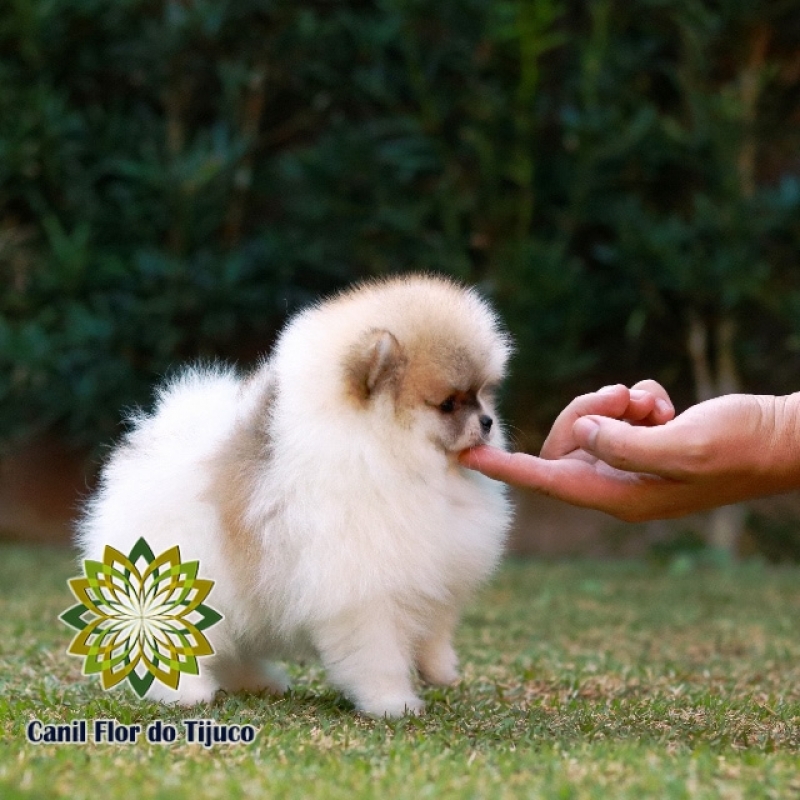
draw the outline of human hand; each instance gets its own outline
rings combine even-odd
[[[540,491],[576,505],[596,508],[628,521],[675,517],[748,498],[800,488],[800,394],[781,397],[747,395],[729,395],[697,404],[676,418],[666,391],[654,381],[644,381],[631,388],[616,386],[577,398],[558,416],[538,458],[482,447],[461,454],[460,463],[495,478]]]
[[[540,458],[553,460],[569,457],[594,463],[597,459],[582,449],[580,440],[576,438],[575,424],[581,419],[590,415],[612,418],[637,425],[661,425],[673,419],[675,415],[674,407],[665,389],[654,380],[642,380],[629,389],[621,384],[606,386],[596,392],[580,396],[571,402],[557,418],[541,450]]]

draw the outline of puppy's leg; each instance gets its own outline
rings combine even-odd
[[[422,678],[426,683],[434,685],[450,685],[458,681],[459,677],[458,668],[458,659],[452,644],[452,638],[458,619],[458,614],[454,608],[442,607],[437,612],[433,625],[417,646],[416,657],[416,664]]]
[[[278,664],[259,660],[247,661],[238,661],[231,659],[227,659],[214,666],[222,689],[229,692],[240,692],[259,693],[263,691],[276,695],[281,695],[285,693],[290,684],[287,674]]]
[[[411,680],[411,662],[408,644],[392,613],[381,613],[380,607],[340,614],[315,631],[315,642],[331,682],[348,695],[362,712],[375,717],[397,717],[409,713],[421,713],[424,709],[424,703],[414,692]]]

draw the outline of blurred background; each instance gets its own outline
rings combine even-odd
[[[678,408],[726,392],[787,393],[800,390],[800,4],[794,0],[315,0],[11,0],[0,10],[0,538],[69,543],[70,522],[131,407],[149,405],[153,383],[188,359],[226,358],[246,368],[269,347],[289,312],[356,279],[414,270],[437,271],[477,285],[499,308],[518,345],[503,403],[516,448],[536,452],[557,412],[575,395],[609,383],[655,377],[668,388]],[[800,505],[793,495],[668,524],[629,525],[528,494],[522,495],[513,549],[520,554],[680,558],[708,551],[789,561],[800,559]]]

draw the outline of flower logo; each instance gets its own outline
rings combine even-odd
[[[203,603],[213,587],[214,581],[198,578],[199,561],[181,563],[179,547],[175,546],[156,557],[144,539],[140,537],[128,556],[106,545],[102,561],[84,560],[84,577],[71,578],[68,583],[78,603],[59,616],[63,622],[78,631],[66,652],[85,659],[83,670],[84,675],[100,674],[103,688],[109,690],[126,679],[139,697],[144,697],[155,679],[174,689],[178,688],[181,674],[199,675],[198,657],[214,654],[213,648],[202,632],[221,620],[221,614]]]

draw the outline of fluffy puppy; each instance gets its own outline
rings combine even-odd
[[[216,581],[208,601],[225,619],[206,631],[216,654],[201,660],[199,676],[182,675],[177,692],[155,682],[148,696],[187,705],[212,700],[217,689],[283,692],[288,682],[272,660],[318,653],[330,679],[366,714],[395,716],[424,709],[412,683],[414,667],[428,684],[450,684],[459,678],[451,640],[463,604],[498,563],[511,518],[503,485],[458,466],[456,454],[481,442],[504,445],[492,397],[504,374],[510,344],[491,308],[476,292],[435,276],[408,276],[360,285],[296,315],[282,332],[270,357],[245,379],[221,367],[189,369],[159,389],[155,411],[133,417],[133,428],[104,467],[99,488],[79,526],[82,557],[100,560],[106,544],[127,552],[142,535],[156,554],[179,544],[183,561],[199,559],[201,576]]]

